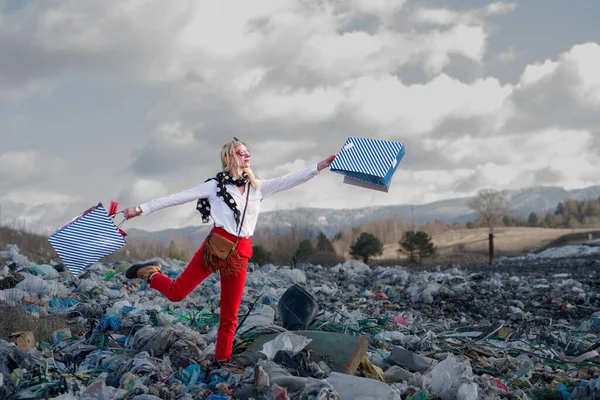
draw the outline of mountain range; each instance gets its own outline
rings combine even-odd
[[[467,205],[474,197],[464,197],[443,200],[421,205],[404,204],[400,205],[378,206],[350,209],[301,208],[262,212],[254,236],[258,236],[263,232],[276,230],[281,232],[294,227],[307,227],[322,231],[330,237],[343,229],[381,220],[400,219],[419,224],[435,221],[442,221],[450,224],[454,222],[466,222],[474,220],[476,215]],[[531,212],[544,213],[555,210],[558,203],[568,199],[586,200],[600,198],[600,185],[580,189],[568,190],[561,187],[533,187],[510,191],[504,191],[510,208],[516,214],[527,216]],[[199,245],[208,233],[212,225],[210,223],[196,226],[152,232],[136,229],[127,230],[130,239],[152,239],[166,243],[175,237],[186,237]]]

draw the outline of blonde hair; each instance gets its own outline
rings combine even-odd
[[[221,150],[221,157],[222,167],[223,171],[230,172],[234,168],[238,166],[230,164],[231,159],[235,159],[236,151],[238,148],[246,145],[240,141],[235,140],[228,143],[224,144]],[[251,169],[252,168],[242,168],[242,173],[247,173],[249,181],[255,189],[259,187],[259,183],[257,181]]]

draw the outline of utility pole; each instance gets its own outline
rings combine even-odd
[[[494,240],[493,242],[494,236],[493,231],[493,227],[494,226],[490,227],[489,240],[489,263],[490,265],[493,264],[494,254]]]

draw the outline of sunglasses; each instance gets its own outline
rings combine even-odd
[[[251,157],[251,152],[249,150],[245,149],[240,149],[236,151],[236,154],[243,157]]]

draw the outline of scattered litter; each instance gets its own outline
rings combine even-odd
[[[471,264],[418,268],[397,266],[372,268],[354,259],[330,268],[305,264],[293,266],[250,265],[234,345],[234,359],[219,365],[213,361],[219,320],[220,288],[218,276],[212,275],[183,301],[173,304],[142,281],[124,279],[127,263],[93,264],[75,278],[59,264],[33,264],[11,245],[0,253],[0,307],[20,308],[40,325],[7,330],[0,341],[0,398],[8,400],[46,398],[61,400],[96,399],[268,399],[502,399],[567,398],[571,400],[600,398],[600,263],[598,246],[567,246],[521,257],[501,257],[495,265]],[[180,261],[156,259],[168,276],[177,277],[186,265]],[[49,326],[47,317],[65,321],[61,326]]]

